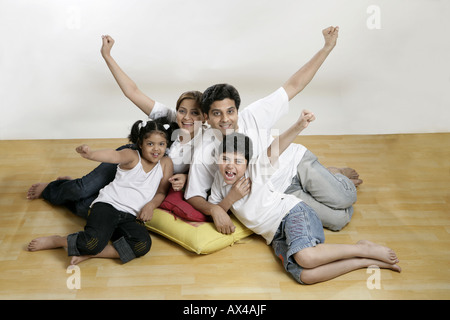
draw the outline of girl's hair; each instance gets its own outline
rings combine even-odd
[[[219,148],[220,152],[223,153],[229,152],[236,153],[243,155],[247,161],[247,165],[253,156],[253,145],[251,139],[247,136],[243,134],[235,132],[231,134],[223,136],[223,140]]]
[[[182,94],[181,95],[177,101],[176,106],[176,108],[177,112],[183,100],[184,101],[186,99],[194,100],[196,104],[199,108],[201,111],[202,93],[198,91],[189,91]]]
[[[154,133],[158,133],[163,135],[166,139],[167,143],[167,149],[169,149],[172,143],[171,137],[173,131],[179,128],[176,122],[170,122],[167,117],[164,117],[153,120],[144,121],[140,120],[136,121],[133,125],[130,133],[128,137],[129,141],[135,145],[141,154],[141,149],[140,147],[143,141],[150,135]]]

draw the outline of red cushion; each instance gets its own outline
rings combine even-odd
[[[160,206],[160,208],[170,211],[177,216],[185,220],[192,221],[200,222],[209,221],[208,217],[203,214],[190,205],[187,201],[184,200],[182,191],[174,191],[172,187],[168,193],[165,199]]]

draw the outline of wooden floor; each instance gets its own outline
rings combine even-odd
[[[379,274],[380,289],[370,289],[367,285],[369,277],[377,275],[366,270],[358,270],[327,282],[310,286],[299,285],[283,270],[279,261],[262,239],[255,235],[238,244],[210,255],[200,256],[190,252],[158,235],[152,235],[154,245],[148,254],[125,265],[113,260],[91,259],[80,264],[81,289],[69,289],[66,282],[72,274],[67,272],[69,260],[64,249],[30,252],[25,249],[29,241],[35,237],[56,234],[64,235],[80,230],[85,222],[63,208],[53,207],[41,199],[30,201],[26,199],[26,191],[32,183],[52,180],[61,175],[82,176],[97,165],[78,156],[74,150],[80,143],[87,142],[95,148],[117,147],[123,143],[124,139],[108,140],[56,140],[0,141],[0,299],[269,299],[450,299],[450,134],[407,135],[341,136],[300,136],[297,141],[308,147],[327,166],[349,166],[357,169],[365,183],[358,189],[358,199],[352,221],[341,232],[326,231],[326,242],[331,243],[353,243],[363,238],[386,245],[394,249],[399,257],[402,274],[383,269]]]

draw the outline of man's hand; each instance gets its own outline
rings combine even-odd
[[[334,27],[330,26],[322,31],[322,33],[324,37],[325,43],[324,48],[331,50],[335,47],[337,40],[339,31],[339,27],[338,26]]]
[[[230,234],[234,233],[236,227],[234,225],[231,219],[227,213],[221,207],[217,205],[213,205],[211,216],[213,219],[215,225],[218,232],[225,234]]]

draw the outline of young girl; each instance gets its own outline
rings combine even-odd
[[[156,121],[137,121],[133,126],[129,137],[130,141],[137,146],[137,150],[125,149],[119,151],[111,150],[92,150],[86,145],[81,145],[75,149],[83,157],[91,160],[118,164],[115,178],[111,183],[101,190],[96,200],[92,203],[84,231],[79,232],[62,237],[57,235],[33,239],[28,246],[28,251],[36,251],[64,247],[68,248],[68,255],[73,257],[70,264],[76,264],[91,257],[106,258],[120,258],[123,263],[144,255],[151,249],[151,239],[149,233],[141,222],[149,221],[152,217],[154,209],[158,207],[164,199],[170,186],[169,178],[173,175],[173,164],[171,159],[165,156],[166,149],[170,146],[170,138],[173,126],[162,119]],[[108,244],[109,240],[113,240],[112,244]]]
[[[395,263],[399,261],[394,251],[388,248],[368,241],[362,240],[355,244],[324,244],[325,238],[322,224],[315,211],[297,197],[275,191],[270,181],[270,176],[274,171],[278,158],[300,132],[310,124],[315,118],[312,113],[304,111],[298,121],[284,133],[274,140],[267,150],[253,159],[251,154],[252,142],[247,136],[237,133],[225,136],[220,149],[219,169],[216,173],[209,200],[212,204],[218,204],[225,211],[231,210],[238,219],[250,229],[264,237],[267,243],[272,245],[276,256],[280,258],[287,272],[291,273],[295,280],[303,284],[311,284],[328,280],[353,270],[374,265],[400,272],[401,268]]]

